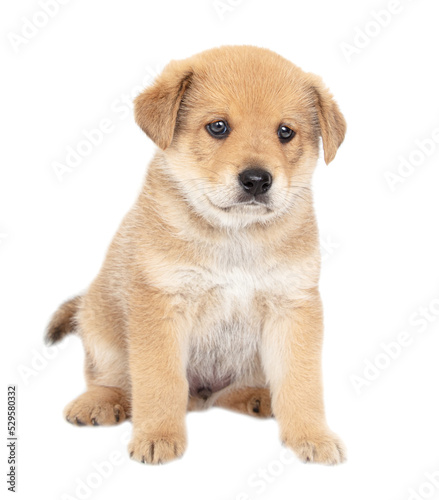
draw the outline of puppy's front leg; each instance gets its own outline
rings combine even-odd
[[[339,439],[327,426],[324,409],[321,370],[321,354],[323,327],[322,305],[318,291],[314,290],[307,300],[300,301],[284,316],[271,319],[264,332],[263,353],[264,368],[271,388],[273,412],[279,423],[282,441],[296,452],[301,460],[328,464],[335,464],[344,461],[345,455],[343,444]]]
[[[187,322],[183,314],[176,311],[166,296],[143,291],[131,300],[129,324],[129,359],[132,387],[132,411],[133,435],[129,448],[130,456],[138,461],[156,464],[169,461],[182,455],[186,446],[185,418],[188,399],[188,385],[185,371],[185,342]]]

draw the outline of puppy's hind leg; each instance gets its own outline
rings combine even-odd
[[[265,388],[250,387],[234,388],[222,394],[215,401],[214,406],[219,406],[234,411],[261,418],[269,418],[273,416],[271,406],[271,398],[269,389]]]
[[[117,329],[117,321],[108,314],[102,314],[102,308],[92,309],[91,305],[87,307],[86,296],[85,306],[77,317],[85,352],[85,376],[87,384],[87,391],[68,404],[64,411],[64,415],[67,421],[75,425],[114,425],[122,422],[131,416],[130,389],[130,384],[127,366],[127,354],[122,335]]]
[[[98,343],[94,342],[93,357],[86,347],[86,355],[85,372],[87,383],[87,391],[68,404],[64,411],[64,415],[67,421],[75,425],[114,425],[122,422],[130,417],[131,407],[129,396],[129,389],[125,381],[124,365],[123,360],[124,356],[122,352],[112,352],[107,348],[104,354],[103,349],[98,350]]]

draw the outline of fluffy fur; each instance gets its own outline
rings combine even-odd
[[[311,181],[322,137],[326,163],[332,161],[345,135],[345,122],[339,108],[319,78],[305,72],[273,52],[249,46],[216,48],[182,61],[171,62],[153,84],[135,100],[135,114],[138,124],[159,147],[148,169],[142,191],[115,236],[99,274],[84,295],[64,304],[55,314],[48,328],[47,340],[57,341],[74,328],[82,339],[86,355],[87,392],[68,405],[64,413],[69,422],[80,425],[112,424],[132,418],[133,434],[129,449],[134,460],[160,464],[182,455],[186,446],[185,411],[217,405],[256,416],[275,416],[280,426],[281,439],[304,460],[334,464],[345,459],[341,441],[328,429],[324,413],[321,376],[322,309],[318,288],[320,261],[318,237],[312,202]],[[273,183],[263,203],[243,203],[238,174],[255,165],[271,172]],[[227,120],[232,132],[222,141],[209,136],[205,125],[217,120]],[[276,132],[281,123],[297,132],[293,140],[283,145]]]

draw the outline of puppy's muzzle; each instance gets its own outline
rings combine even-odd
[[[254,196],[266,193],[271,187],[272,183],[272,178],[271,174],[267,171],[263,169],[259,168],[252,168],[242,171],[239,175],[239,182],[244,191],[245,192]]]

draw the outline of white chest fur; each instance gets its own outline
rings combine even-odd
[[[239,381],[244,384],[261,383],[261,367],[259,353],[259,348],[267,305],[278,307],[283,303],[289,303],[300,295],[307,277],[301,268],[278,260],[262,246],[250,245],[248,241],[236,239],[205,252],[199,264],[183,265],[176,263],[169,266],[163,266],[160,273],[154,273],[154,285],[172,295],[182,309],[191,315],[191,330],[189,334],[188,376],[192,392],[201,387],[208,387],[214,391],[234,381]]]

